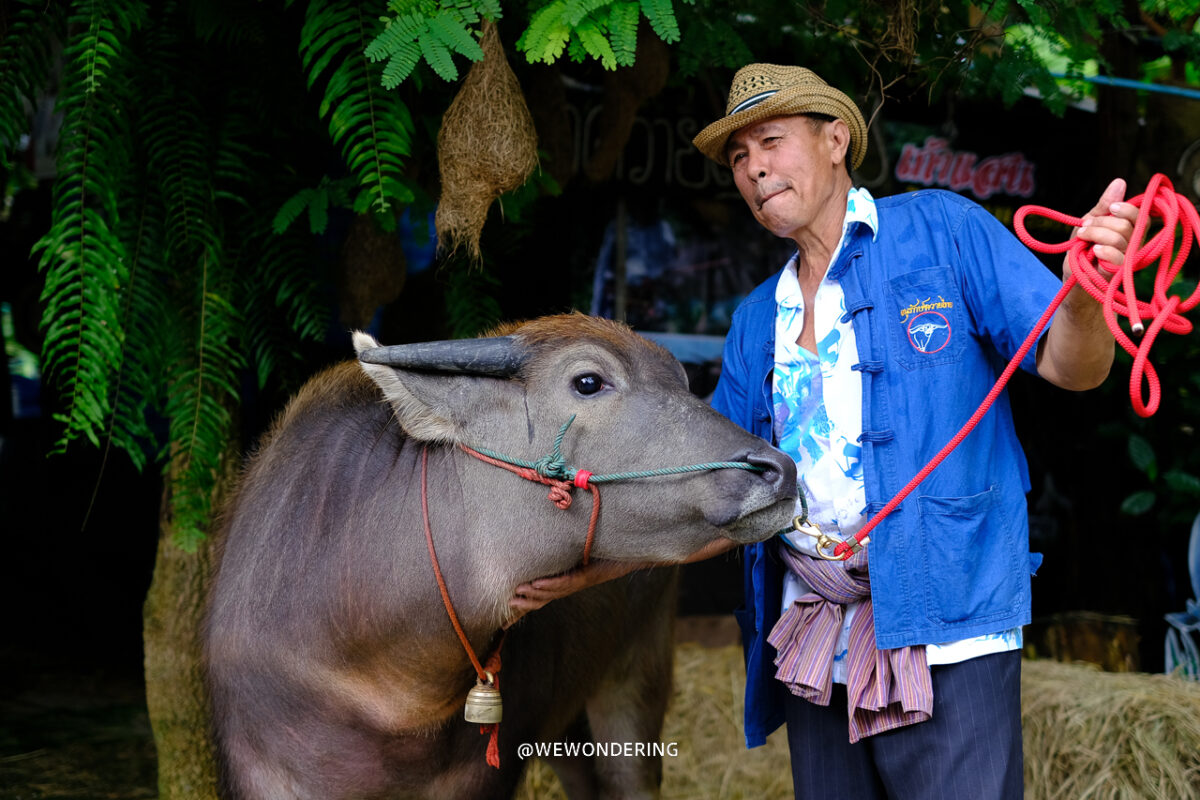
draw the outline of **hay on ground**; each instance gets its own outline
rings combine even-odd
[[[1200,684],[1165,675],[1103,672],[1091,665],[1036,661],[1023,662],[1022,711],[1024,736],[1026,800],[1146,800],[1150,798],[1181,800],[1200,798]]]
[[[662,799],[672,800],[791,800],[792,791],[786,735],[782,728],[770,736],[766,746],[747,751],[742,732],[743,699],[745,674],[740,646],[706,648],[688,642],[676,646],[673,695],[664,724],[662,743],[676,743],[678,756],[663,758]],[[565,795],[553,771],[545,763],[535,759],[530,765],[516,800],[565,800]]]
[[[1023,664],[1022,694],[1025,764],[1025,800],[1200,800],[1200,685],[1173,676],[1103,672],[1089,665],[1027,659]],[[675,683],[661,741],[678,743],[678,756],[664,758],[663,800],[788,799],[792,797],[786,733],[781,729],[772,734],[766,747],[746,750],[741,727],[745,675],[740,647],[733,645],[709,648],[684,642],[676,647]],[[544,762],[531,761],[517,800],[562,800],[565,796],[554,773]]]

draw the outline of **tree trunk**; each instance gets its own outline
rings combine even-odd
[[[218,798],[215,760],[210,735],[208,700],[203,679],[200,634],[208,586],[213,547],[212,536],[203,540],[194,552],[187,552],[175,545],[169,515],[169,497],[164,495],[156,564],[143,612],[146,698],[157,751],[159,800],[214,800]]]

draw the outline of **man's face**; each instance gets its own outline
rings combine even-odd
[[[726,148],[735,183],[757,220],[768,230],[780,237],[796,239],[803,229],[810,229],[833,210],[840,220],[845,208],[843,196],[850,183],[844,166],[849,136],[845,123],[840,120],[815,125],[809,118],[801,116],[782,116],[754,123],[736,131],[728,140]]]

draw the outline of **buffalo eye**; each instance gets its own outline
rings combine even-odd
[[[586,396],[595,394],[601,391],[605,385],[602,377],[594,373],[584,373],[573,378],[573,388],[580,394]]]

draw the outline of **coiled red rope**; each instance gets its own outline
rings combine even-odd
[[[1051,244],[1033,238],[1024,227],[1025,216],[1033,214],[1079,228],[1084,220],[1040,206],[1029,205],[1019,208],[1014,218],[1015,235],[1029,248],[1042,253],[1067,253],[1070,275],[976,411],[945,446],[851,538],[836,545],[833,556],[848,559],[869,542],[869,533],[889,514],[952,452],[983,418],[1065,298],[1077,283],[1102,306],[1105,321],[1116,342],[1134,358],[1130,379],[1130,396],[1134,411],[1144,418],[1153,415],[1160,405],[1161,389],[1157,373],[1148,356],[1160,330],[1183,335],[1192,331],[1192,323],[1182,316],[1200,302],[1200,282],[1186,300],[1166,293],[1181,271],[1200,226],[1200,216],[1189,199],[1175,192],[1171,183],[1163,174],[1153,175],[1144,193],[1125,201],[1139,209],[1122,267],[1095,258],[1093,247],[1073,234],[1066,242]],[[1158,263],[1151,300],[1140,301],[1135,294],[1133,274]],[[1118,316],[1126,317],[1132,334],[1142,334],[1138,344],[1119,325]],[[1161,228],[1149,240],[1143,241],[1153,218],[1161,220]],[[1180,233],[1180,246],[1175,250],[1176,231]],[[1142,382],[1146,384],[1148,397],[1143,399]]]
[[[1157,411],[1161,397],[1160,382],[1148,355],[1160,330],[1187,335],[1192,329],[1192,323],[1182,316],[1200,302],[1200,284],[1185,301],[1177,295],[1167,296],[1167,290],[1175,281],[1190,252],[1193,241],[1200,227],[1200,218],[1190,200],[1174,191],[1171,182],[1163,174],[1155,174],[1144,193],[1126,202],[1140,208],[1123,266],[1119,267],[1100,261],[1099,266],[1114,274],[1111,278],[1100,271],[1088,245],[1075,237],[1056,245],[1042,243],[1028,234],[1024,226],[1024,217],[1030,212],[1076,227],[1083,221],[1039,206],[1026,206],[1018,211],[1013,223],[1018,238],[1031,249],[1046,253],[1068,252],[1072,274],[1064,284],[1063,295],[1076,280],[1102,307],[1106,322],[1117,343],[1134,358],[1130,379],[1130,398],[1135,412],[1146,418]],[[1152,295],[1148,302],[1137,299],[1134,288],[1134,273],[1158,263]],[[1127,318],[1132,334],[1142,334],[1140,343],[1135,344],[1118,323],[1118,314]],[[1152,217],[1160,219],[1163,225],[1154,236],[1143,242]],[[1181,233],[1179,249],[1175,249],[1176,230]],[[1145,381],[1149,398],[1143,398],[1142,386]],[[1151,320],[1147,328],[1143,323],[1144,319]]]

